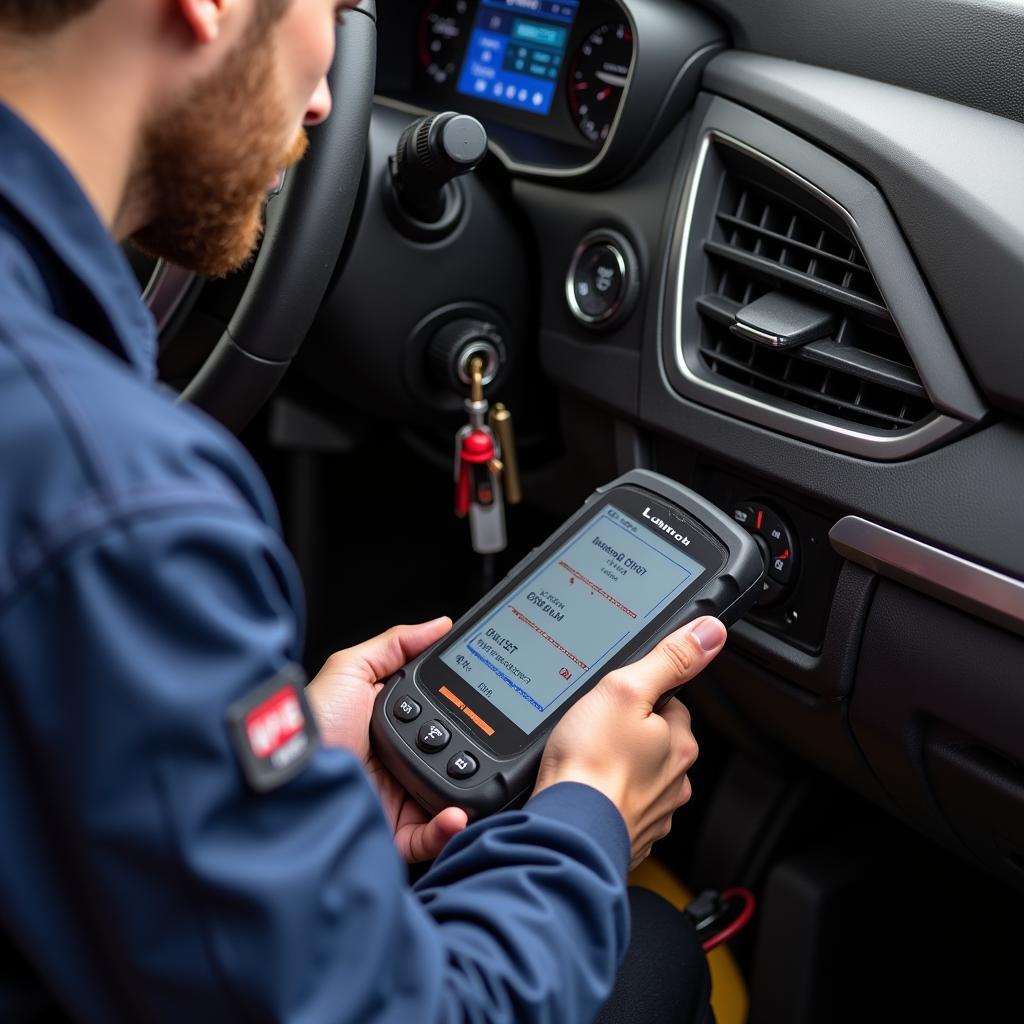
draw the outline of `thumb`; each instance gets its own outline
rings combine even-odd
[[[371,681],[385,679],[442,637],[451,629],[452,620],[445,615],[437,619],[420,624],[395,626],[385,632],[351,648],[338,652],[334,657],[341,666],[366,666],[367,671],[360,674],[368,675]]]
[[[706,616],[697,619],[663,638],[654,649],[638,661],[616,670],[614,674],[629,682],[630,690],[653,708],[663,694],[695,677],[720,651],[727,637],[726,627],[715,617]]]
[[[396,835],[396,838],[405,849],[406,860],[411,863],[433,859],[438,856],[450,838],[466,828],[469,818],[461,808],[447,807],[427,822],[410,826],[408,837]],[[407,843],[401,843],[402,838]]]

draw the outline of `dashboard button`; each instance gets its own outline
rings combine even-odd
[[[464,751],[453,756],[449,761],[446,769],[449,776],[456,779],[467,779],[476,773],[479,767],[477,760],[469,753]]]
[[[624,265],[620,253],[608,243],[591,246],[580,258],[574,278],[574,286],[577,304],[583,313],[592,318],[599,319],[607,317],[620,301],[624,279]]]
[[[639,288],[639,274],[637,261],[630,243],[619,232],[600,230],[586,236],[575,250],[569,269],[566,282],[566,297],[570,310],[578,321],[595,329],[606,328],[623,319],[632,310]]]
[[[795,551],[790,532],[777,514],[770,509],[766,509],[761,531],[769,546],[769,557],[766,564],[768,575],[782,586],[788,585],[793,575],[795,556]]]
[[[423,725],[417,735],[417,745],[426,752],[433,753],[444,749],[451,740],[451,733],[440,721],[434,720]]]
[[[780,550],[771,550],[767,571],[769,576],[783,586],[788,585],[793,573],[793,560],[792,551],[787,547]]]
[[[781,550],[780,545],[784,547],[789,545],[788,532],[779,515],[769,508],[762,507],[763,515],[760,521],[759,531],[766,539],[773,550],[777,549]]]
[[[404,695],[397,700],[393,706],[393,714],[396,719],[403,722],[412,722],[419,716],[422,710],[421,705],[416,701],[405,695]]]
[[[766,571],[766,580],[771,580],[782,588],[786,587],[793,581],[796,551],[792,535],[779,514],[769,507],[758,502],[740,502],[734,507],[733,517],[752,533],[761,551]],[[760,604],[769,603],[771,599],[766,590]],[[740,517],[747,513],[746,522]]]
[[[732,511],[732,517],[741,526],[748,530],[752,530],[754,522],[754,514],[752,506],[746,503],[740,503],[735,506]]]

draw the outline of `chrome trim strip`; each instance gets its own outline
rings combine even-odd
[[[768,347],[775,348],[783,347],[779,337],[752,327],[737,320],[730,327],[730,332],[742,338]]]
[[[838,554],[879,574],[1024,636],[1024,581],[1008,576],[859,517],[847,515],[833,526],[829,534],[831,545]]]
[[[895,460],[915,454],[935,444],[964,427],[961,421],[940,413],[911,430],[881,433],[859,430],[776,406],[704,379],[691,368],[685,356],[682,327],[684,278],[698,191],[711,145],[716,142],[734,147],[776,170],[826,204],[847,223],[856,238],[860,238],[853,217],[845,208],[816,186],[782,164],[758,150],[716,129],[711,129],[703,135],[687,179],[673,243],[673,257],[679,261],[674,287],[669,297],[675,366],[682,379],[675,386],[686,397],[746,420],[803,439],[855,455],[882,460]]]

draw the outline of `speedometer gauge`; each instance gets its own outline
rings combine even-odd
[[[470,0],[428,0],[420,16],[418,28],[417,41],[419,60],[425,74],[437,84],[444,84],[456,75],[465,35],[470,23]]]
[[[626,84],[633,53],[633,38],[629,25],[619,22],[605,24],[597,28],[588,35],[572,58],[567,79],[568,101],[573,120],[583,135],[592,142],[604,141],[607,137]]]

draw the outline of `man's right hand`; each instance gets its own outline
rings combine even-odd
[[[621,813],[629,830],[633,868],[646,858],[654,842],[669,833],[673,813],[691,798],[691,786],[686,774],[697,757],[698,747],[691,731],[689,711],[679,702],[671,699],[659,712],[654,710],[660,696],[696,676],[720,651],[727,637],[725,626],[713,617],[701,617],[662,640],[656,648],[639,661],[609,673],[568,711],[549,736],[534,793],[560,782],[573,781],[590,785],[609,797]]]

